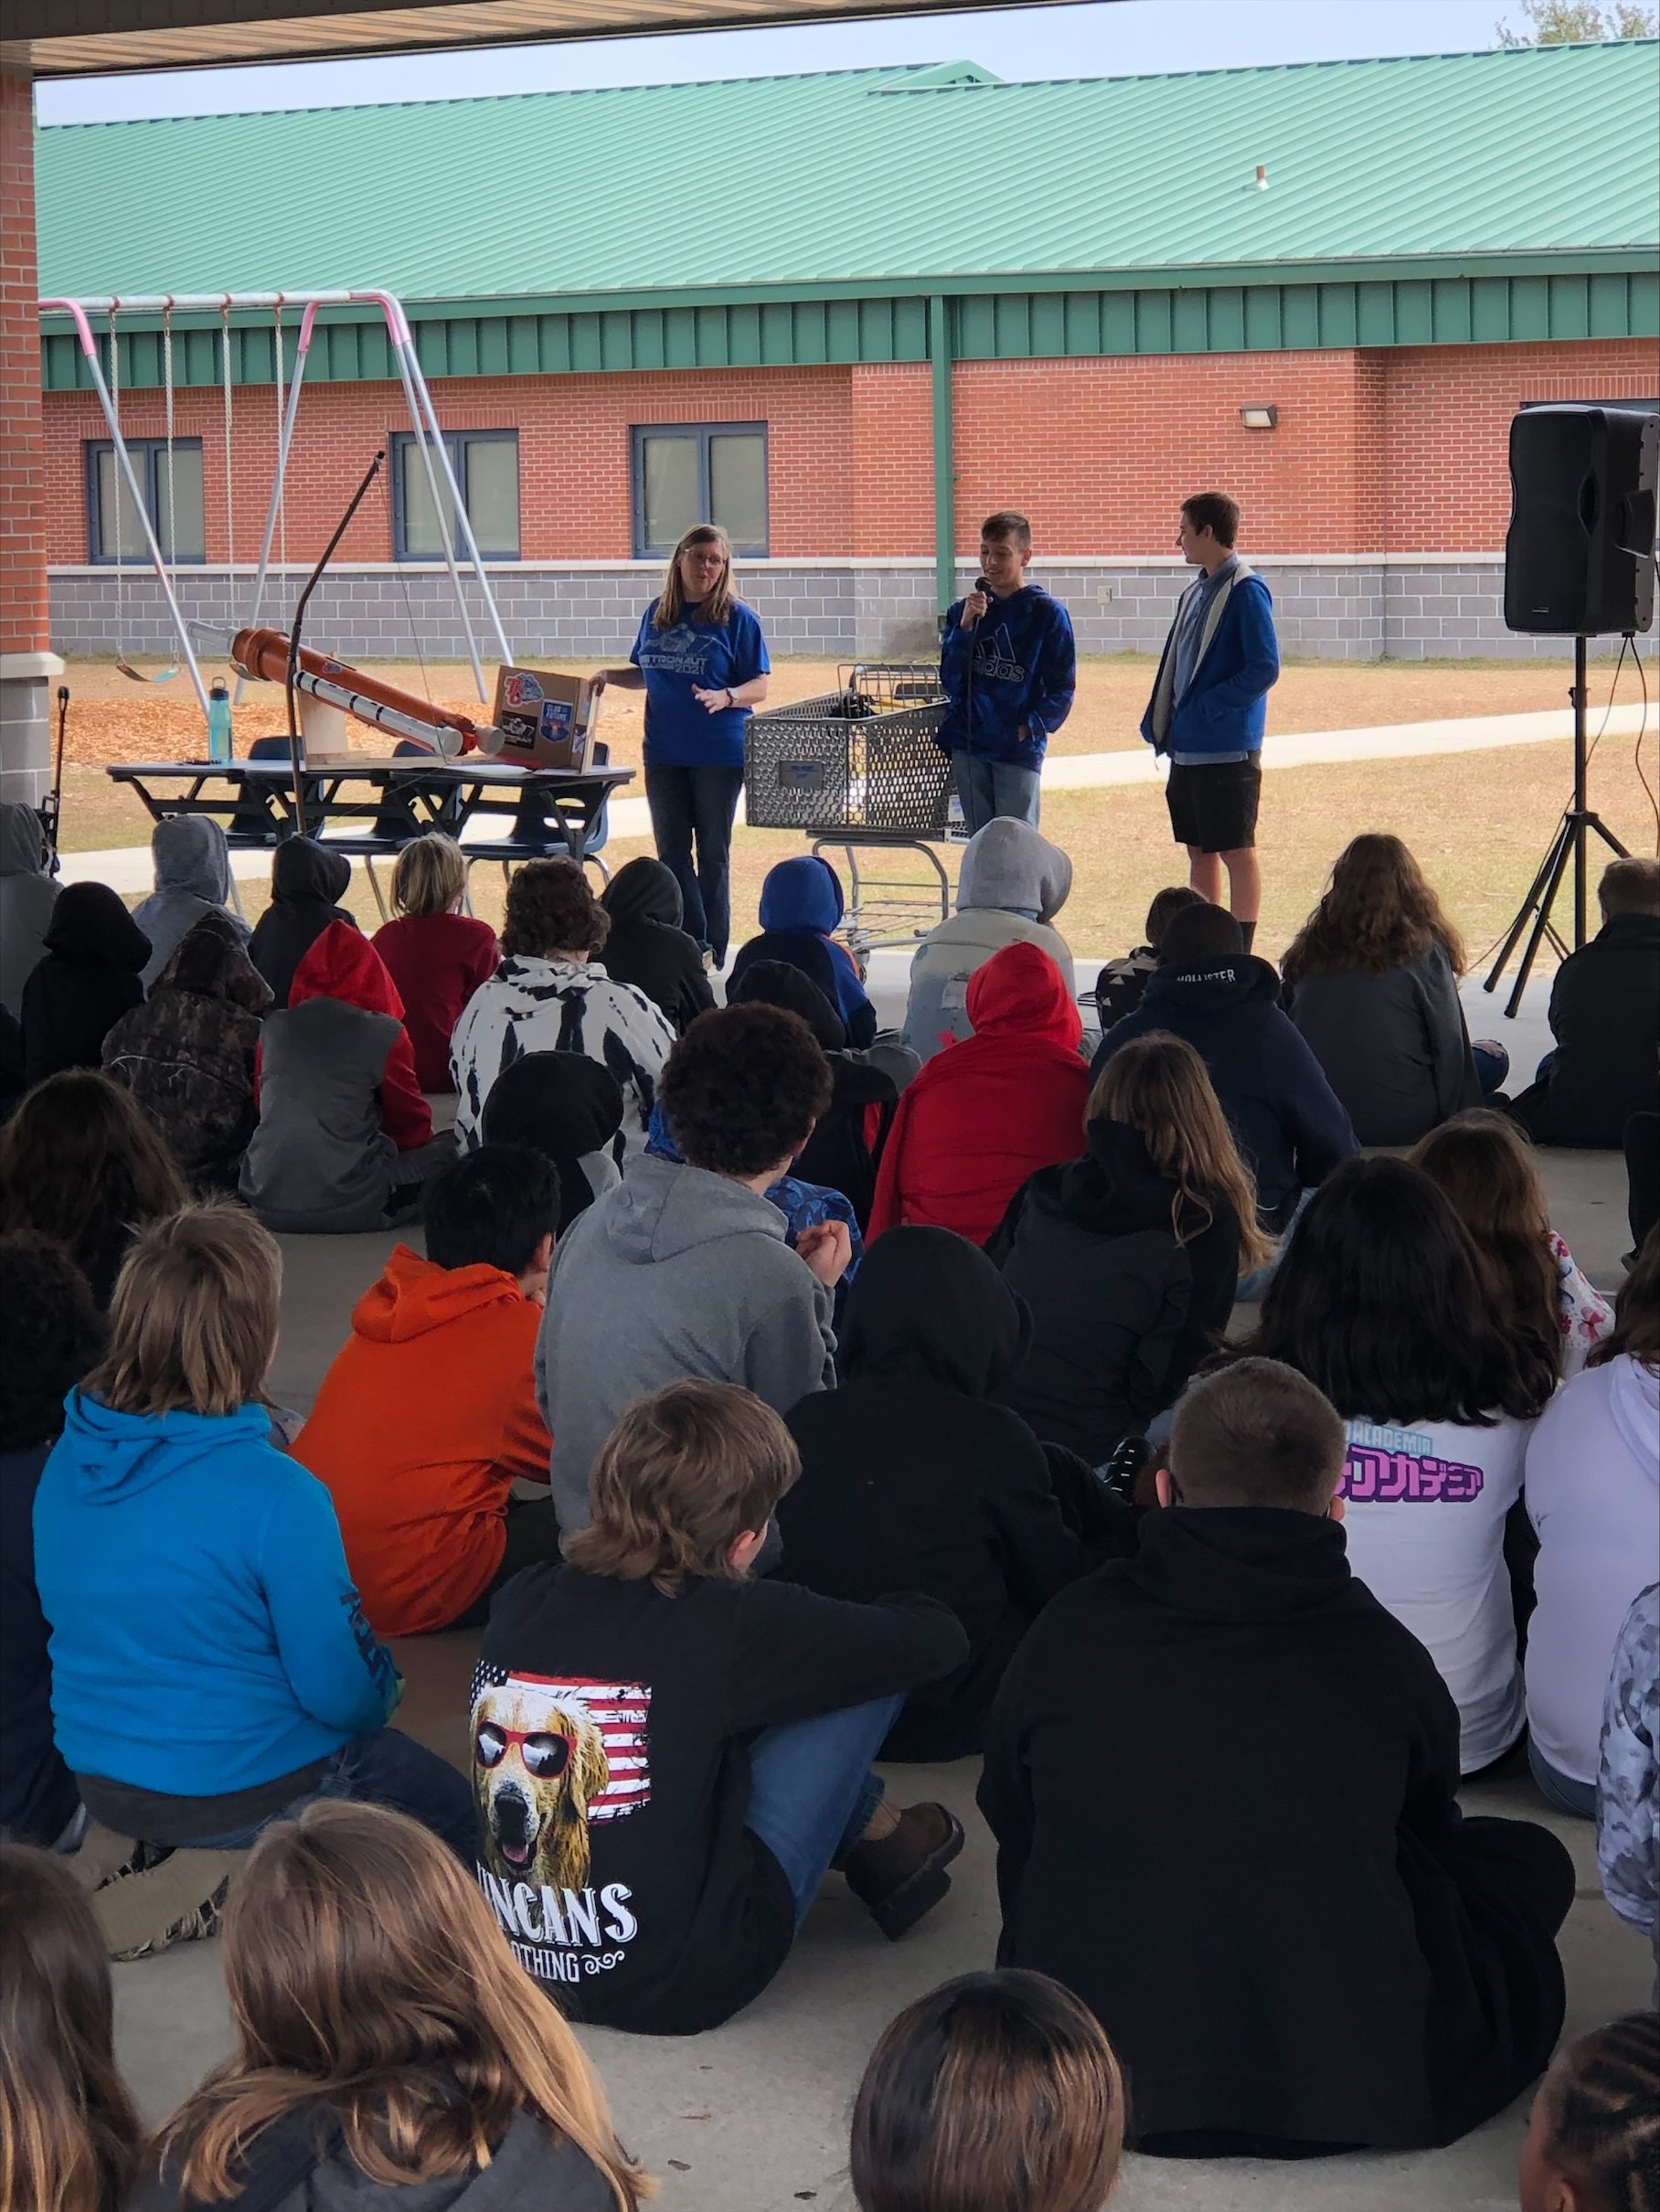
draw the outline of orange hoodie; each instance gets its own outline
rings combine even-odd
[[[382,1636],[421,1632],[448,1625],[484,1592],[501,1561],[509,1485],[516,1478],[547,1484],[551,1441],[535,1403],[533,1350],[543,1309],[525,1298],[515,1278],[485,1263],[445,1270],[399,1244],[353,1313],[353,1334],[331,1366],[293,1452],[328,1488],[333,1497],[350,1568],[370,1624]]]

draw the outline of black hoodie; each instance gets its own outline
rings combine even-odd
[[[353,914],[336,903],[350,887],[350,859],[308,837],[295,836],[279,845],[273,856],[271,903],[254,929],[248,947],[250,959],[273,992],[273,1010],[286,1009],[295,970],[314,941],[334,920],[358,927]]]
[[[803,1398],[786,1418],[802,1454],[803,1474],[777,1509],[784,1552],[780,1575],[833,1598],[869,1601],[889,1587],[915,1588],[952,1608],[969,1638],[969,1657],[952,1675],[912,1692],[883,1749],[885,1758],[947,1760],[976,1750],[995,1684],[1030,1622],[1054,1594],[1093,1564],[1089,1551],[1062,1518],[1044,1450],[1016,1415],[987,1401],[1017,1366],[1027,1341],[1025,1313],[980,1250],[947,1229],[907,1226],[889,1231],[869,1249],[848,1295],[839,1388]]]
[[[1144,1515],[1138,1558],[1108,1565],[1052,1603],[1010,1664],[991,1717],[979,1804],[999,1843],[1000,1962],[1048,1972],[1091,2005],[1125,2063],[1139,2138],[1246,2134],[1293,2143],[1410,2148],[1444,2143],[1500,2108],[1548,2058],[1562,2020],[1563,1983],[1548,1917],[1529,1908],[1516,1862],[1541,1875],[1564,1915],[1572,1895],[1571,1864],[1551,1836],[1518,1822],[1460,1822],[1458,1715],[1428,1653],[1349,1573],[1341,1525],[1307,1514],[1265,1508],[1180,1509]]]
[[[101,1067],[104,1037],[122,1015],[144,1001],[141,973],[150,955],[149,941],[116,892],[101,883],[82,883],[68,886],[58,899],[44,941],[45,952],[25,983],[22,1004],[26,1079],[30,1087],[60,1069]]]
[[[1226,953],[1160,968],[1150,978],[1139,1006],[1108,1031],[1091,1064],[1092,1079],[1123,1044],[1157,1030],[1182,1037],[1200,1054],[1243,1155],[1256,1179],[1260,1217],[1275,1232],[1288,1225],[1302,1188],[1318,1185],[1335,1165],[1358,1149],[1353,1127],[1315,1057],[1279,1003],[1280,980],[1271,963],[1248,954]]]
[[[1549,1145],[1612,1148],[1620,1145],[1625,1122],[1633,1113],[1655,1111],[1660,1085],[1660,916],[1625,911],[1608,918],[1592,940],[1564,960],[1553,981],[1548,1014],[1556,1048],[1532,1084],[1516,1098],[1514,1112],[1537,1143]]]
[[[716,1003],[699,948],[683,928],[684,902],[679,884],[668,867],[648,856],[626,863],[604,891],[600,901],[611,919],[611,928],[601,956],[607,973],[614,980],[635,985],[661,1008],[679,1034]]]
[[[1180,1203],[1175,1178],[1156,1171],[1140,1133],[1122,1123],[1097,1119],[1086,1126],[1087,1156],[1038,1171],[1021,1186],[985,1249],[1032,1315],[1032,1342],[1023,1361],[997,1395],[1022,1415],[1041,1439],[1066,1446],[1094,1466],[1103,1464],[1121,1440],[1173,1403],[1198,1362],[1215,1345],[1231,1314],[1239,1260],[1238,1221],[1225,1199]],[[1176,1221],[1187,1241],[1176,1242]]]

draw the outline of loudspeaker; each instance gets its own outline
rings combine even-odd
[[[1513,502],[1506,542],[1505,622],[1512,632],[1590,635],[1649,630],[1654,616],[1657,461],[1660,457],[1660,417],[1651,410],[1561,403],[1525,409],[1512,420],[1508,448]]]

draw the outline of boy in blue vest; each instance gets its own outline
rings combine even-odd
[[[1255,846],[1266,695],[1278,677],[1280,663],[1269,589],[1235,551],[1240,508],[1224,493],[1202,493],[1183,503],[1176,543],[1186,561],[1201,571],[1183,594],[1162,654],[1152,697],[1140,727],[1144,738],[1172,760],[1166,793],[1174,836],[1188,852],[1191,886],[1209,903],[1221,905],[1223,868],[1229,879],[1229,904],[1250,951],[1261,907],[1261,875]]]
[[[1031,528],[1026,516],[1001,510],[983,524],[977,588],[949,609],[942,646],[941,681],[950,701],[937,740],[951,756],[966,831],[972,836],[996,816],[1009,816],[1038,825],[1041,768],[1048,737],[1063,724],[1072,706],[1076,678],[1075,642],[1067,609],[1024,576],[1031,557]]]

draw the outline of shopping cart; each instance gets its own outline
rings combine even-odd
[[[838,669],[838,690],[758,712],[750,720],[746,740],[745,809],[749,826],[793,830],[814,837],[814,851],[841,852],[848,880],[847,937],[860,957],[877,945],[911,942],[951,914],[951,881],[933,845],[962,835],[948,757],[935,741],[947,704],[934,666],[904,663],[858,663]],[[875,871],[868,857],[872,851],[918,856],[928,865],[925,877],[896,877]]]

